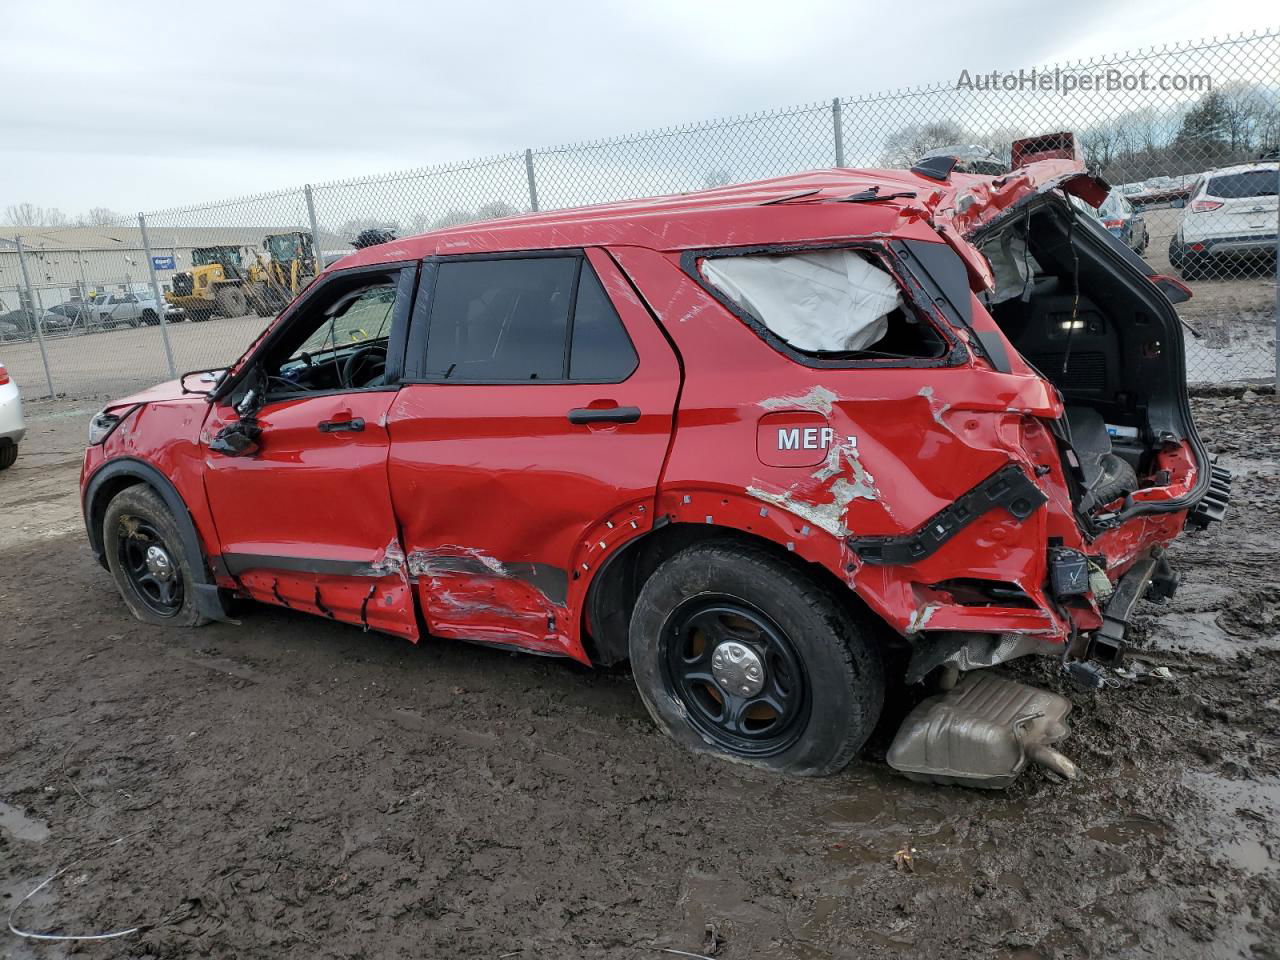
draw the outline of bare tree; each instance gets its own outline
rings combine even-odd
[[[123,215],[107,207],[93,207],[85,214],[81,218],[87,225],[98,226],[102,226],[110,224],[123,219]]]
[[[950,120],[942,120],[921,124],[917,123],[909,124],[889,134],[885,139],[880,159],[882,166],[894,168],[908,168],[918,160],[922,154],[936,148],[953,144],[970,142],[972,138],[960,124]]]
[[[1087,164],[1091,167],[1103,170],[1109,169],[1121,149],[1124,138],[1123,130],[1112,121],[1104,121],[1094,124],[1080,132],[1079,139]]]
[[[4,216],[7,223],[16,226],[41,226],[56,227],[67,226],[70,222],[68,217],[60,209],[53,207],[45,208],[29,202],[22,202],[17,204],[11,204],[6,207]]]
[[[514,206],[502,200],[495,200],[481,205],[476,212],[475,219],[480,221],[498,219],[518,215],[521,211]]]

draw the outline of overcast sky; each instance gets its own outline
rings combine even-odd
[[[897,8],[883,3],[733,0],[725,3],[690,0],[418,3],[389,0],[231,4],[0,0],[5,39],[0,64],[0,208],[23,200],[74,214],[98,205],[130,213],[284,187],[607,136],[773,107],[943,81],[971,72],[1013,68],[1280,25],[1275,1],[1131,0],[986,0],[978,4],[916,1]]]

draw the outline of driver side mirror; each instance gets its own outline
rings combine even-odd
[[[210,451],[228,456],[237,457],[253,455],[260,450],[261,429],[254,420],[242,420],[223,427],[209,443]]]

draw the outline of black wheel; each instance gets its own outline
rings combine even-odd
[[[153,310],[147,310],[142,313],[141,319],[143,323],[149,326],[154,326],[159,324],[159,317]]]
[[[633,673],[647,709],[667,734],[693,751],[708,752],[790,774],[823,775],[841,770],[869,737],[880,714],[884,695],[884,672],[878,649],[855,621],[855,613],[831,591],[816,582],[798,565],[754,545],[722,541],[691,546],[665,562],[645,583],[631,618],[629,644]]]
[[[192,593],[187,586],[193,582],[180,534],[169,511],[159,496],[149,487],[138,485],[123,490],[107,506],[103,524],[103,546],[110,571],[123,598],[135,616],[144,622],[161,625],[197,626],[207,622],[197,611]]]
[[[1183,258],[1179,273],[1184,280],[1197,280],[1209,278],[1210,268],[1208,261],[1203,256],[1187,253]]]
[[[8,443],[0,447],[0,470],[8,469],[16,462],[18,451],[18,444],[14,443]]]

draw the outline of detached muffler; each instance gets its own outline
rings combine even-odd
[[[951,691],[923,700],[905,719],[887,754],[888,764],[913,780],[997,789],[1008,787],[1030,761],[1040,764],[1068,779],[1075,779],[1079,772],[1075,764],[1051,746],[1071,732],[1065,720],[1073,705],[1064,697],[981,670],[965,674]]]

